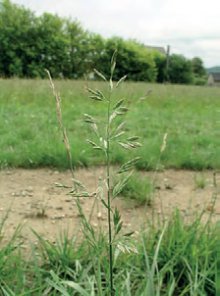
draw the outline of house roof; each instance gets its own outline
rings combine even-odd
[[[220,72],[215,72],[217,73],[211,73],[208,75],[212,75],[213,78],[215,82],[220,82]]]
[[[147,46],[145,47],[151,50],[155,50],[158,51],[163,54],[165,55],[166,53],[166,49],[165,51],[164,47],[154,46]]]

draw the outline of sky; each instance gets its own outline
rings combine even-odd
[[[201,57],[206,67],[220,65],[220,4],[219,0],[130,0],[12,0],[13,3],[21,4],[30,9],[39,15],[45,12],[55,13],[63,17],[69,17],[80,22],[83,28],[92,32],[101,34],[104,37],[118,36],[127,39],[135,39],[147,45],[154,46],[161,46],[165,47],[170,44],[171,49],[171,53],[183,54],[186,58]]]

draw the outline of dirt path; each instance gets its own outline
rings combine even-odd
[[[53,241],[64,230],[70,233],[76,233],[79,229],[79,217],[75,201],[72,197],[68,195],[69,189],[57,187],[56,183],[60,183],[71,186],[71,175],[69,171],[62,172],[46,169],[27,170],[21,169],[14,169],[0,171],[0,216],[1,220],[9,209],[9,215],[6,221],[3,234],[6,239],[11,236],[18,225],[22,223],[22,240],[27,243],[29,240],[36,241],[31,229]],[[121,212],[125,228],[138,231],[143,223],[152,218],[152,212],[155,217],[163,215],[167,218],[176,206],[177,206],[187,219],[205,208],[207,217],[213,211],[213,220],[220,220],[220,197],[217,197],[216,203],[213,210],[211,203],[212,195],[215,190],[219,191],[220,185],[220,174],[216,175],[217,189],[213,184],[213,172],[209,171],[201,173],[188,171],[181,171],[167,170],[156,175],[156,180],[157,188],[154,194],[154,203],[152,208],[144,206],[138,208],[135,204],[121,198],[114,201]],[[103,168],[92,168],[90,169],[81,169],[75,172],[76,178],[82,181],[91,192],[95,191],[98,185],[99,176],[103,176]],[[106,211],[99,202],[96,201],[92,217],[92,222],[95,228],[99,225],[107,226],[107,218]],[[89,216],[94,204],[95,196],[81,200],[83,208],[87,216]],[[147,178],[153,178],[153,173],[145,173]],[[206,185],[203,189],[199,187]]]

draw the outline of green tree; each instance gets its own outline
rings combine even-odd
[[[166,55],[159,52],[160,51],[155,50],[151,50],[151,53],[156,66],[157,71],[157,75],[156,80],[157,82],[161,83],[166,81]]]
[[[75,78],[75,79],[83,77],[83,76],[87,71],[87,57],[88,53],[89,45],[88,46],[89,40],[88,33],[83,30],[81,26],[77,21],[67,20],[65,26],[65,32],[68,42],[68,48],[67,50],[68,56],[65,75],[69,78]]]
[[[28,38],[32,30],[35,19],[34,14],[29,10],[14,4],[13,4],[8,0],[4,0],[0,2],[0,63],[1,67],[0,68],[1,73],[0,74],[7,77],[16,75],[20,77],[24,76],[25,68],[26,50],[32,50],[29,48],[27,48]]]
[[[202,59],[198,57],[194,57],[191,61],[193,74],[193,83],[197,85],[202,85],[206,84],[207,80],[207,73],[204,66]]]
[[[104,72],[108,69],[105,68],[106,60],[104,63],[104,58],[106,55],[105,51],[106,47],[106,40],[100,35],[92,33],[89,33],[87,36],[88,40],[87,49],[86,70],[87,75],[88,74],[92,72],[94,68],[99,69]]]
[[[55,15],[45,13],[37,19],[35,29],[35,34],[33,34],[34,41],[32,39],[33,45],[33,56],[31,56],[30,66],[28,68],[30,77],[36,74],[30,71],[31,69],[37,71],[41,77],[45,76],[46,74],[44,70],[45,68],[50,70],[51,74],[55,77],[63,76],[65,71],[65,67],[67,63],[67,59],[68,41],[65,34],[65,20]],[[38,67],[35,66],[38,65]]]
[[[15,76],[22,77],[46,77],[45,68],[50,70],[53,77],[82,78],[86,74],[90,74],[93,70],[93,68],[97,68],[104,73],[108,73],[109,65],[105,61],[110,61],[114,51],[118,49],[117,67],[115,73],[115,79],[118,79],[125,75],[128,75],[128,80],[159,82],[164,82],[166,74],[166,57],[158,52],[151,51],[142,44],[134,40],[127,40],[117,37],[113,37],[106,40],[99,35],[85,31],[78,22],[70,19],[60,18],[59,16],[46,13],[38,17],[32,12],[22,6],[14,4],[9,0],[0,0],[0,75],[7,77]],[[204,66],[201,59],[196,57],[190,61],[181,55],[172,55],[170,58],[168,75],[172,83],[192,83],[199,84],[204,83],[206,78]]]
[[[65,76],[71,78],[77,78],[84,70],[79,62],[84,60],[86,49],[84,45],[86,38],[82,29],[78,23],[61,18],[56,15],[45,13],[41,16],[37,17],[30,11],[21,6],[14,4],[8,0],[4,0],[0,2],[0,75],[8,77],[12,76],[27,77],[45,77],[45,68],[49,69],[53,77]]]
[[[190,60],[186,59],[183,55],[174,54],[170,56],[168,74],[169,78],[171,83],[184,84],[191,84],[193,81],[193,77],[192,66]]]
[[[194,57],[191,61],[192,65],[192,70],[194,74],[199,76],[200,77],[206,76],[206,71],[204,66],[203,63],[202,59],[198,57]]]
[[[155,81],[157,73],[155,63],[152,56],[144,46],[144,45],[132,40],[124,40],[118,37],[114,37],[109,39],[105,42],[105,47],[102,53],[98,62],[99,68],[104,74],[108,73],[109,65],[103,61],[109,60],[110,64],[111,57],[116,48],[117,50],[117,65],[114,76],[115,80],[119,79],[125,75],[128,75],[128,80],[141,81]]]

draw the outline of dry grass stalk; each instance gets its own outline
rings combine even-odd
[[[72,159],[71,150],[68,137],[67,134],[66,129],[63,124],[62,114],[61,103],[61,99],[60,95],[56,90],[51,76],[49,71],[47,70],[45,71],[47,72],[49,79],[51,88],[56,101],[56,111],[58,123],[61,131],[62,132],[63,140],[66,150],[69,163],[72,176],[74,179],[74,174],[73,170]]]

